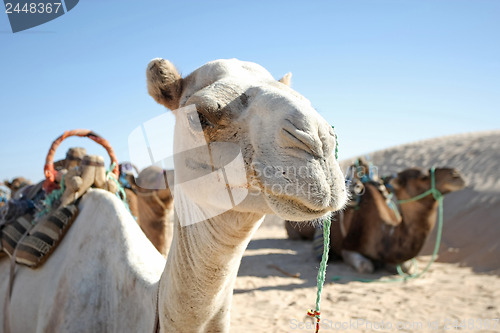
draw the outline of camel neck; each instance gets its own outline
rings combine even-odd
[[[157,202],[159,199],[151,196],[145,197],[138,196],[138,200],[142,208],[139,212],[139,223],[143,231],[155,246],[159,252],[166,256],[170,247],[170,244],[173,231],[171,217],[172,209],[171,205],[167,206],[165,204]]]
[[[414,229],[425,231],[428,233],[434,228],[436,221],[438,202],[430,195],[418,201],[405,203],[400,205],[401,212],[403,220],[403,224],[409,229],[416,230]]]
[[[428,236],[434,227],[436,222],[438,203],[431,195],[418,201],[406,203],[401,205],[402,222],[400,229],[400,234],[405,240],[405,244],[408,248],[410,257],[408,259],[418,255],[424,244]]]
[[[230,211],[211,219],[190,225],[181,227],[176,214],[175,219],[174,237],[163,276],[160,282],[159,304],[160,332],[225,332],[229,331],[230,308],[234,283],[243,253],[252,235],[261,223],[263,216],[259,214],[237,213]]]

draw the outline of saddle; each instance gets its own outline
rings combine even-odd
[[[384,197],[387,204],[393,211],[396,217],[398,223],[402,221],[401,215],[394,200],[392,192],[389,183],[392,176],[383,177],[379,177],[376,171],[376,167],[372,164],[360,158],[348,167],[345,176],[347,189],[350,194],[350,199],[346,206],[354,211],[359,211],[362,198],[365,192],[365,188],[366,184],[373,185]],[[344,216],[349,210],[336,212],[332,217],[332,222],[330,230],[331,247],[330,256],[341,258],[342,244],[347,234],[349,227],[345,225]],[[313,243],[313,251],[317,258],[321,259],[323,252],[323,231],[322,227],[317,227],[315,231]]]
[[[46,180],[23,189],[18,199],[10,200],[5,206],[0,208],[0,255],[6,254],[17,263],[36,268],[43,264],[60,243],[78,214],[78,204],[81,197],[91,188],[98,188],[105,189],[113,193],[117,193],[119,186],[114,170],[118,170],[116,160],[112,149],[106,141],[92,132],[83,130],[66,132],[54,142],[48,155],[45,168],[46,172]],[[107,147],[108,152],[111,158],[113,172],[106,171],[103,157],[94,155],[85,155],[81,158],[74,158],[75,148],[70,149],[67,154],[71,159],[56,162],[60,169],[55,171],[52,159],[56,147],[64,138],[72,135],[87,136]],[[77,152],[82,153],[81,149]]]
[[[376,168],[373,164],[369,163],[363,159],[359,158],[353,164],[348,167],[346,174],[346,184],[347,182],[349,192],[351,193],[350,200],[346,206],[355,210],[359,210],[360,202],[365,191],[365,184],[372,184],[381,194],[384,197],[387,204],[395,213],[397,221],[401,222],[402,218],[393,199],[393,194],[389,182],[392,176],[381,177],[375,172]]]

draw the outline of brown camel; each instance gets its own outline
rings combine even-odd
[[[331,241],[336,240],[336,244],[331,248],[331,252],[342,257],[344,261],[352,266],[359,272],[372,272],[377,264],[402,264],[418,255],[426,240],[436,223],[438,204],[433,195],[429,195],[419,200],[399,204],[400,218],[388,205],[385,197],[377,185],[368,181],[364,186],[364,192],[359,201],[359,209],[349,208],[342,214],[337,214],[332,218]],[[431,174],[412,167],[401,172],[395,177],[389,180],[389,186],[398,200],[409,199],[423,193],[431,188]],[[457,170],[450,168],[435,168],[435,187],[442,195],[463,189],[465,185],[465,181]]]
[[[168,251],[170,247],[173,234],[173,198],[169,187],[165,180],[172,185],[173,179],[173,170],[166,171],[156,166],[151,166],[141,171],[136,180],[130,173],[126,178],[132,189],[125,189],[128,203],[131,213],[137,218],[137,222],[148,238],[162,255],[167,257]]]
[[[357,171],[352,180],[354,191],[353,199],[343,212],[334,213],[331,218],[330,253],[330,258],[341,258],[359,272],[364,273],[372,273],[376,267],[388,266],[392,268],[395,264],[403,264],[403,270],[409,270],[407,261],[417,256],[436,223],[438,203],[431,194],[419,200],[400,204],[397,211],[388,206],[388,195],[391,191],[397,200],[403,200],[411,198],[423,193],[431,188],[431,176],[430,171],[425,172],[416,168],[407,169],[399,173],[394,177],[386,177],[383,182],[377,179],[360,180],[364,175],[368,175],[368,166],[362,162],[357,167]],[[465,181],[457,170],[450,168],[435,168],[435,187],[442,195],[463,189],[465,185]],[[311,239],[309,227],[297,229],[287,220],[285,224],[290,238],[299,236],[305,239]]]
[[[285,223],[285,227],[289,238],[293,240],[309,240],[309,241],[313,240],[316,228],[315,224],[311,222],[311,223],[298,222],[286,220]]]

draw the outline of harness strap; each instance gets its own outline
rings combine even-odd
[[[402,200],[398,200],[398,204],[402,204],[410,202],[417,201],[431,194],[432,194],[435,200],[438,201],[443,199],[443,195],[440,191],[436,189],[435,184],[435,167],[430,168],[431,174],[431,189],[428,190],[421,194],[411,198]]]

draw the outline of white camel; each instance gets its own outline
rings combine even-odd
[[[209,62],[183,79],[169,61],[155,58],[148,66],[147,72],[149,93],[157,101],[172,110],[192,104],[196,105],[204,136],[211,142],[232,142],[240,148],[244,162],[247,182],[233,186],[248,190],[247,198],[228,211],[200,222],[180,221],[176,216],[173,243],[166,262],[145,236],[118,199],[104,190],[91,190],[82,198],[78,217],[59,247],[43,266],[35,270],[18,266],[8,311],[11,332],[153,332],[156,313],[159,317],[159,332],[228,332],[233,286],[243,253],[253,233],[257,229],[266,213],[273,213],[288,220],[312,220],[339,209],[345,204],[346,194],[343,177],[333,153],[336,142],[330,126],[314,109],[309,101],[283,83],[276,81],[262,66],[233,59]],[[210,188],[193,188],[187,186],[183,195],[197,206],[210,211],[220,195]],[[177,183],[183,171],[204,173],[211,168],[196,160],[197,154],[187,155],[175,162]],[[8,288],[9,260],[0,261],[0,296],[6,297]],[[179,121],[180,113],[176,113],[176,134],[179,126],[191,126],[189,122]],[[180,128],[178,133],[195,133],[199,128]],[[188,137],[175,137],[176,145],[181,145]],[[5,312],[3,301],[0,306],[0,314]]]

